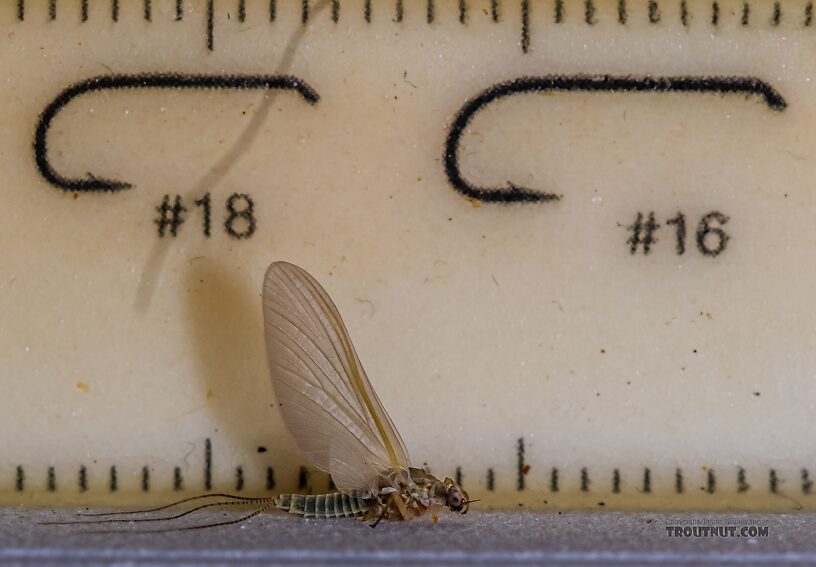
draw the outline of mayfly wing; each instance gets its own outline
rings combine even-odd
[[[303,269],[285,262],[276,262],[269,267],[264,278],[263,305],[266,345],[271,377],[284,421],[303,455],[315,466],[329,473],[339,489],[347,493],[375,491],[380,476],[409,469],[409,458],[403,442],[365,373],[337,308],[319,283]]]

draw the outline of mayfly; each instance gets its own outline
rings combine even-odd
[[[341,495],[282,495],[277,498],[276,506],[297,514],[314,517],[336,517],[361,516],[365,519],[408,519],[420,516],[435,505],[444,506],[455,512],[467,513],[470,499],[459,484],[447,477],[443,482],[421,469],[412,467],[404,443],[367,377],[336,306],[318,282],[303,269],[285,262],[275,262],[266,271],[263,292],[263,308],[267,354],[272,380],[284,421],[304,457],[316,467],[329,473]]]
[[[171,517],[128,520],[100,520],[110,522],[173,520],[204,508],[234,504],[254,504],[260,506],[255,512],[237,520],[182,529],[192,529],[238,523],[275,507],[306,518],[338,518],[357,517],[377,524],[381,519],[404,520],[420,517],[436,506],[464,514],[472,501],[458,483],[448,477],[442,481],[422,469],[411,466],[405,445],[368,379],[337,308],[321,285],[303,269],[287,262],[274,262],[266,271],[263,287],[263,313],[268,364],[283,420],[303,456],[315,467],[329,473],[339,493],[315,495],[283,494],[276,497],[252,498],[220,494],[198,496],[142,512],[155,512],[183,503],[210,497],[230,498],[233,502],[218,502],[202,505]]]

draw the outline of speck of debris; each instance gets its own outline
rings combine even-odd
[[[522,471],[524,475],[527,475],[531,469],[531,465],[527,464],[523,467]]]
[[[605,502],[603,501],[601,501],[597,503],[599,507],[600,506],[605,506]]]
[[[606,349],[605,348],[601,348],[600,350],[601,354],[605,354],[606,353]]]
[[[698,350],[697,349],[693,349],[693,353],[696,353],[694,354],[698,353]]]
[[[601,396],[600,392],[597,392],[596,395],[596,397],[600,397]]]
[[[263,446],[260,446],[256,448],[258,453],[263,453],[267,452],[267,448]]]
[[[753,395],[756,397],[759,397],[760,396],[760,392],[759,391],[755,391],[754,393],[753,391]]]
[[[78,390],[84,393],[88,393],[90,389],[90,387],[87,383],[83,382],[79,381],[81,382],[77,382],[75,386],[77,390]]]

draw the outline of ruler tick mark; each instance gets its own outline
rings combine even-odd
[[[246,20],[246,0],[238,0],[238,18],[239,22],[244,23]]]
[[[813,486],[813,481],[809,477],[809,471],[804,467],[801,471],[801,489],[804,494],[810,494]]]
[[[596,8],[593,0],[585,0],[585,23],[589,25],[594,25],[596,22]]]
[[[142,469],[141,488],[143,492],[148,492],[150,489],[150,470],[148,466],[144,466]]]
[[[372,4],[371,0],[365,0],[364,5],[364,19],[366,23],[371,23],[372,9]]]
[[[435,16],[435,11],[434,0],[427,0],[426,15],[426,20],[428,24],[433,23]]]
[[[680,7],[680,15],[681,23],[684,27],[688,27],[690,24],[690,13],[688,7],[687,0],[681,0]]]
[[[778,494],[778,489],[779,481],[777,473],[775,469],[769,469],[769,489],[772,494]]]
[[[332,0],[331,13],[331,18],[334,23],[338,23],[339,19],[340,5],[340,0]]]
[[[176,466],[174,469],[173,478],[173,491],[181,491],[183,488],[183,479],[180,467]]]
[[[812,26],[813,18],[813,1],[808,1],[805,7],[805,14],[804,27],[808,27]]]
[[[771,21],[772,26],[776,27],[780,24],[782,16],[782,11],[781,4],[779,1],[775,1],[773,7],[773,13]]]
[[[274,470],[272,467],[267,467],[266,472],[266,489],[270,491],[275,489],[276,484]]]
[[[495,23],[499,23],[499,4],[498,0],[491,0],[490,9],[491,20]]]
[[[554,493],[559,492],[559,472],[557,467],[553,467],[551,470],[550,479],[550,491]]]
[[[649,468],[644,468],[643,479],[642,492],[647,494],[651,492],[651,472]]]
[[[235,471],[236,479],[235,489],[238,493],[243,490],[245,482],[244,475],[244,471],[242,466],[238,466]]]
[[[81,0],[81,21],[83,22],[87,22],[89,15],[89,4],[88,0]]]
[[[215,9],[214,4],[214,0],[207,0],[207,23],[206,27],[207,47],[208,51],[214,51],[215,44],[214,43],[214,13]]]
[[[116,466],[111,466],[109,472],[109,488],[110,492],[116,492],[118,489],[118,478]]]
[[[81,465],[79,469],[78,478],[78,487],[80,492],[86,492],[88,489],[87,470],[85,466]]]
[[[750,17],[751,9],[750,2],[744,2],[742,7],[741,24],[742,26],[747,27],[750,23]]]
[[[737,478],[737,493],[744,493],[748,491],[750,487],[746,480],[746,472],[744,468],[740,466],[738,469]]]
[[[585,467],[580,470],[580,491],[585,493],[589,492],[590,479],[589,478],[588,469]]]
[[[49,0],[48,9],[48,15],[50,20],[52,21],[56,19],[57,13],[57,0]]]
[[[613,493],[620,493],[620,488],[621,482],[620,473],[619,469],[613,469],[612,490]]]
[[[17,18],[20,22],[24,21],[25,17],[25,0],[17,0]]]
[[[461,466],[457,466],[455,470],[454,480],[461,486],[463,485],[463,476]]]
[[[626,0],[618,0],[617,11],[618,19],[618,23],[622,25],[626,25],[628,17]]]
[[[659,8],[656,0],[649,0],[648,7],[648,16],[650,24],[656,24],[660,22],[661,16]]]
[[[277,4],[276,0],[269,0],[269,18],[270,22],[275,22],[276,20],[277,9]]]
[[[675,472],[675,492],[678,494],[682,494],[684,491],[684,483],[682,469],[677,468]]]
[[[489,468],[487,472],[487,477],[486,482],[487,490],[491,492],[495,490],[495,474],[493,469]]]
[[[183,19],[184,12],[183,5],[183,0],[176,0],[175,9],[175,21],[182,21]]]
[[[464,25],[466,23],[467,15],[467,7],[466,0],[459,0],[458,5],[459,23]]]
[[[715,474],[713,469],[709,469],[707,475],[707,479],[706,492],[710,494],[715,493],[716,489],[716,479]]]
[[[713,2],[711,8],[711,22],[712,26],[716,27],[719,25],[720,15],[720,7],[718,2]]]
[[[404,9],[403,0],[396,0],[395,5],[395,21],[398,23],[403,21],[404,13]]]
[[[15,490],[18,492],[23,492],[25,485],[25,476],[23,466],[19,465],[16,467],[15,486]]]
[[[152,0],[144,0],[143,9],[143,17],[145,21],[152,22]]]
[[[561,24],[564,20],[564,4],[563,0],[556,0],[554,6],[554,20],[556,24]]]
[[[212,443],[210,438],[205,439],[204,471],[204,488],[208,491],[212,489]]]
[[[525,488],[525,476],[524,472],[525,466],[525,449],[524,438],[520,437],[517,442],[517,491],[523,491]]]
[[[298,490],[304,490],[308,487],[308,482],[309,472],[305,467],[301,466],[298,473]]]
[[[521,0],[521,47],[524,54],[528,53],[530,46],[530,7],[529,0]]]
[[[49,466],[47,472],[47,490],[50,492],[56,492],[56,475],[54,466]]]
[[[117,22],[119,19],[119,15],[120,7],[119,0],[111,0],[111,18],[113,22]]]
[[[309,18],[309,4],[308,0],[302,0],[301,7],[301,22],[304,26],[308,22]]]

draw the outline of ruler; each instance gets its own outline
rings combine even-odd
[[[813,3],[808,1],[708,0],[411,0],[17,0],[0,6],[0,125],[0,247],[0,446],[0,496],[7,503],[133,504],[216,490],[249,494],[329,490],[330,479],[303,461],[282,425],[266,369],[260,303],[262,273],[272,260],[292,261],[313,273],[337,302],[376,390],[404,438],[415,464],[457,479],[487,507],[555,507],[786,510],[813,507],[816,340],[813,327],[816,229],[812,183],[816,171]]]

